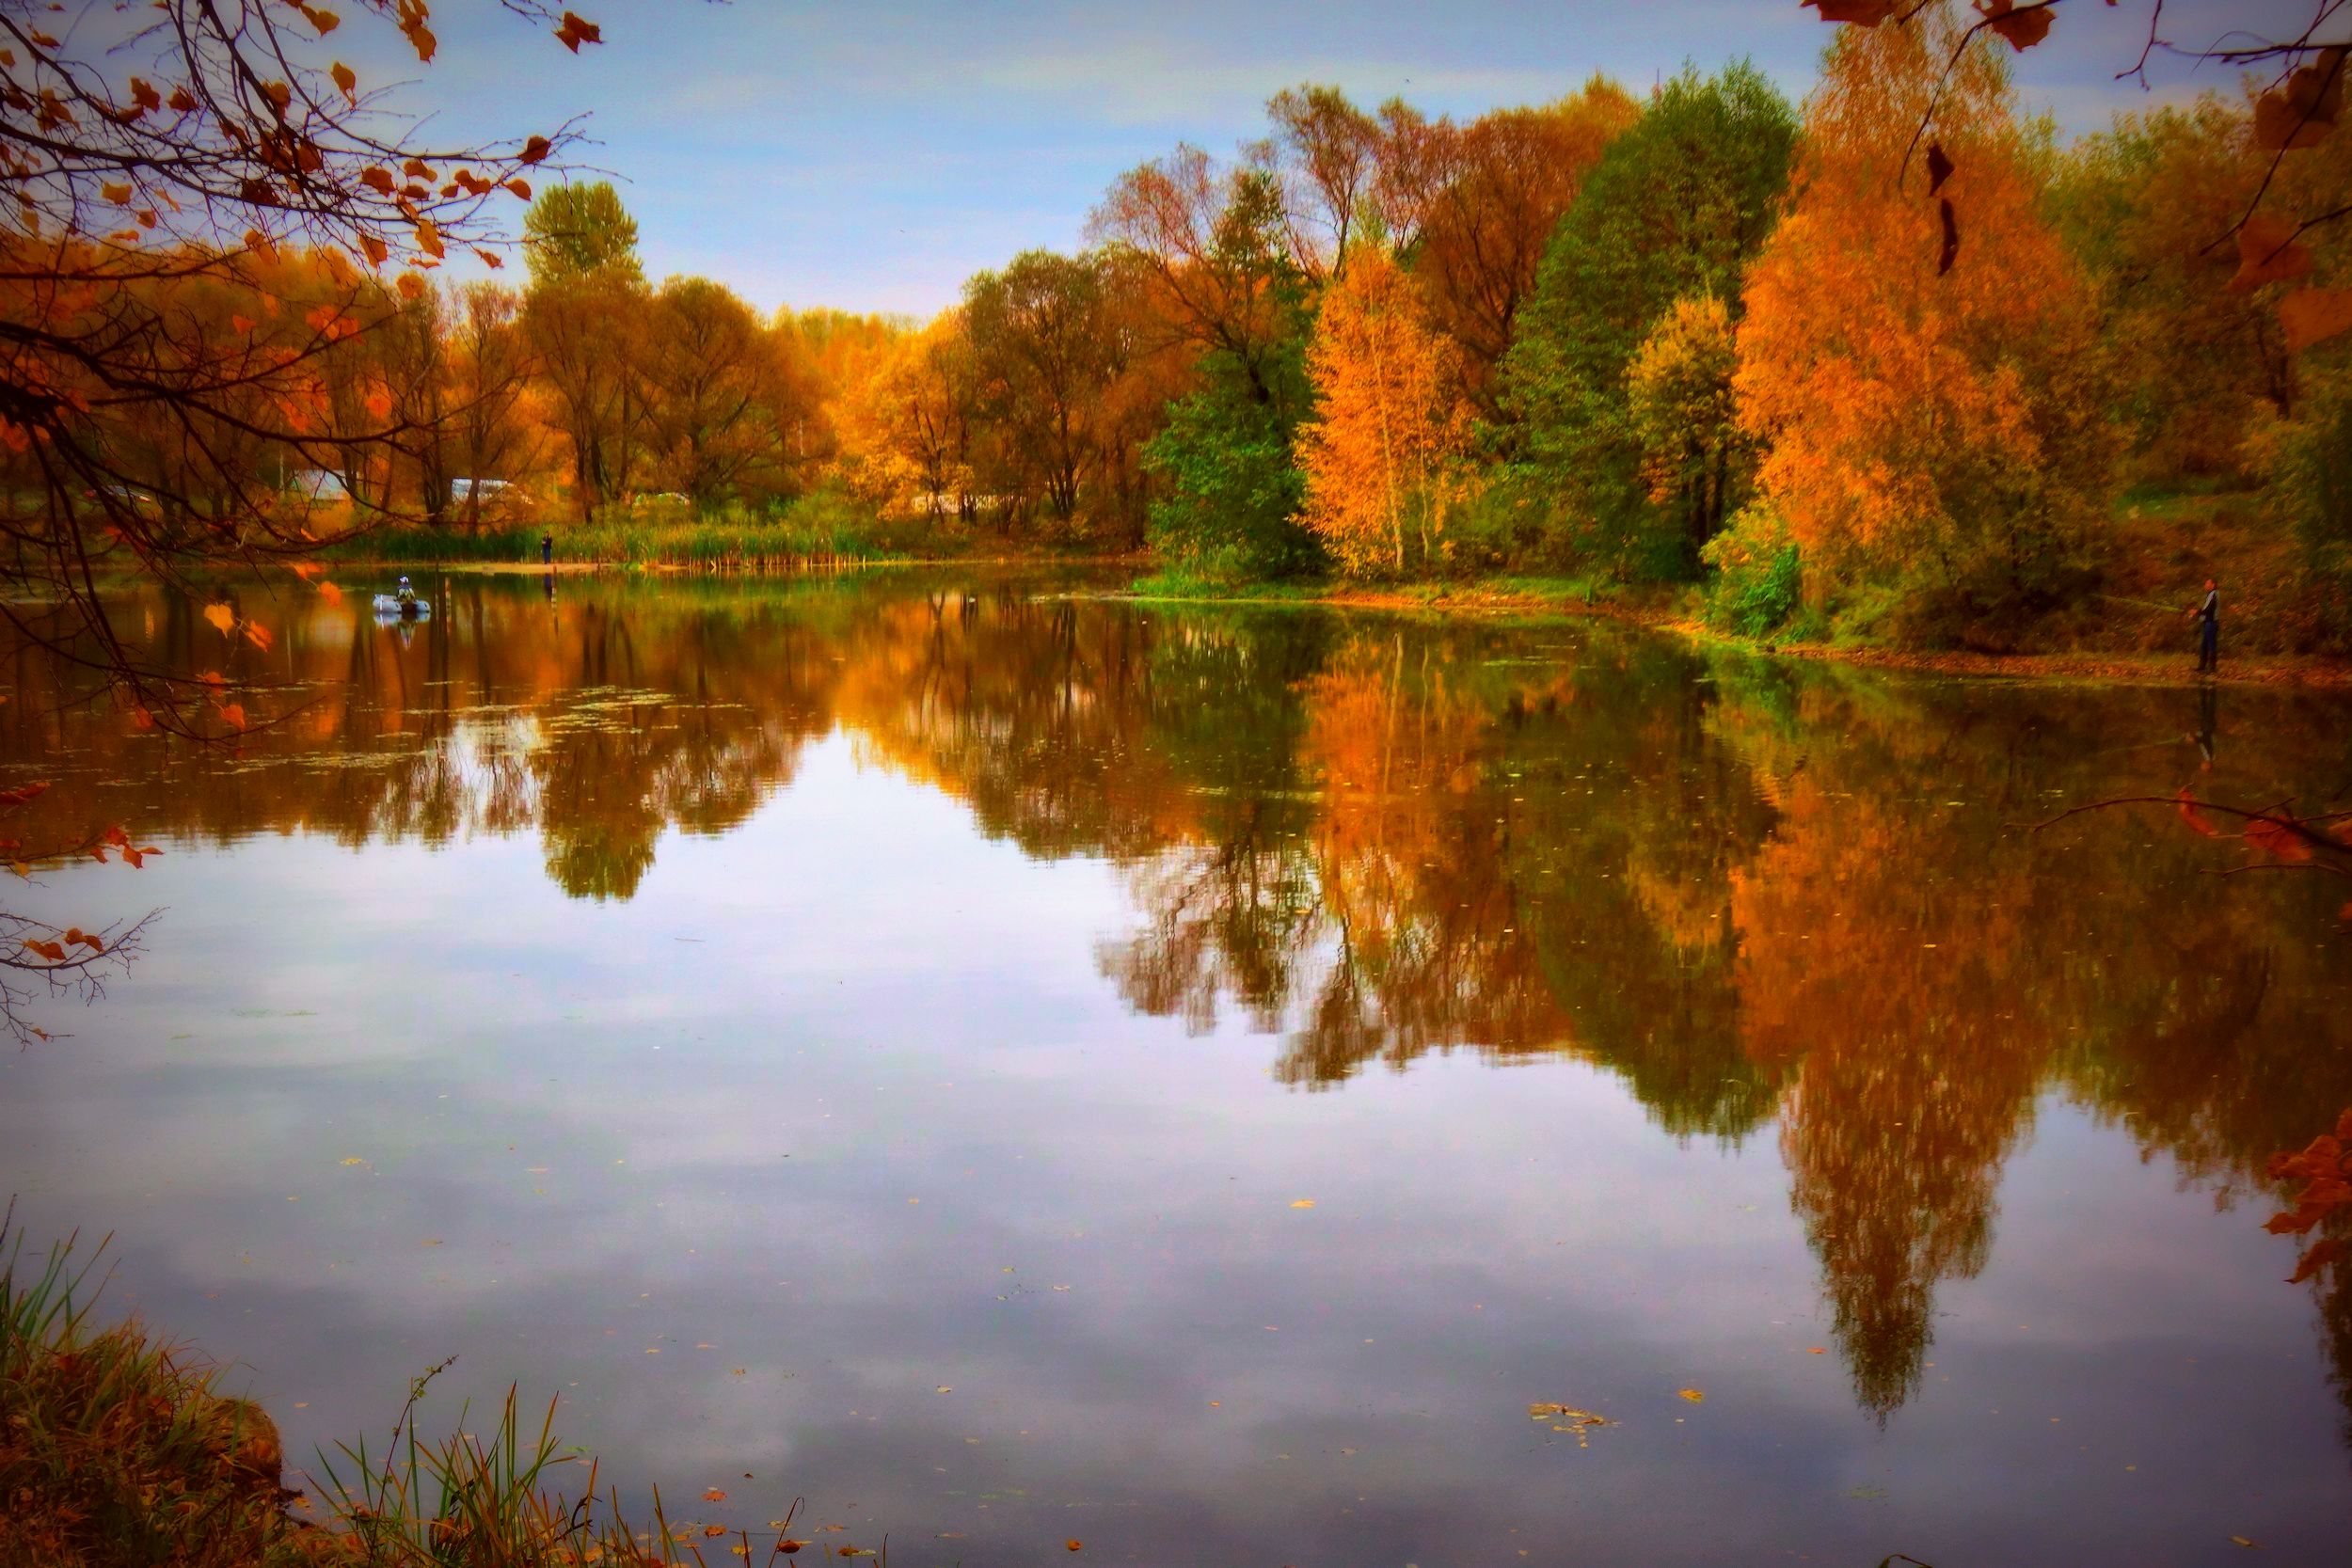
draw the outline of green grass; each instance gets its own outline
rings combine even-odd
[[[764,511],[735,504],[699,515],[681,503],[651,501],[611,511],[595,521],[509,522],[478,530],[423,526],[383,527],[334,541],[321,548],[322,559],[392,564],[539,562],[541,534],[551,534],[558,562],[716,570],[770,570],[809,565],[878,562],[966,553],[984,542],[967,530],[934,525],[924,519],[883,519],[836,493],[819,492]]]
[[[527,1423],[510,1388],[495,1429],[475,1435],[462,1408],[453,1435],[433,1442],[418,1434],[418,1409],[439,1367],[416,1380],[385,1445],[350,1444],[319,1460],[315,1497],[280,1490],[284,1459],[277,1429],[260,1406],[223,1392],[224,1369],[183,1348],[160,1342],[134,1321],[99,1326],[91,1260],[76,1264],[72,1239],[32,1257],[0,1213],[0,1568],[544,1568],[600,1562],[642,1568],[744,1562],[771,1568],[800,1549],[781,1531],[688,1537],[673,1530],[655,1491],[644,1530],[632,1529],[613,1492],[599,1499],[594,1464],[572,1470],[553,1436],[553,1402],[542,1419]]]
[[[1471,578],[1393,581],[1308,578],[1260,580],[1206,576],[1179,566],[1168,566],[1135,579],[1126,590],[1131,596],[1149,599],[1311,603],[1357,593],[1435,606],[1456,600],[1474,603],[1481,599],[1527,600],[1534,609],[1570,603],[1590,606],[1623,597],[1622,585],[1602,578],[1527,576],[1501,576]]]

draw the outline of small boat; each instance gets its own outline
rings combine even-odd
[[[416,621],[429,619],[431,611],[429,602],[420,598],[404,602],[394,594],[379,594],[373,596],[373,610],[379,621]]]

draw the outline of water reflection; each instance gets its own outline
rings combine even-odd
[[[2352,1101],[2352,996],[2331,889],[2304,877],[2215,879],[2231,851],[2150,816],[2092,817],[2039,836],[2016,829],[2074,800],[2178,786],[2261,800],[2323,792],[2352,770],[2339,705],[2252,692],[1963,687],[1709,656],[1606,626],[1529,628],[1281,610],[1159,610],[1039,592],[1034,580],[669,586],[453,580],[429,624],[383,631],[344,611],[256,612],[282,628],[271,651],[228,646],[183,600],[153,594],[133,620],[179,665],[273,686],[281,720],[227,756],[134,730],[34,649],[14,652],[0,736],[14,767],[80,780],[36,809],[85,815],[97,796],[140,837],[230,844],[257,833],[320,833],[350,846],[536,834],[548,877],[573,898],[628,902],[646,888],[666,834],[727,835],[788,783],[812,741],[845,734],[864,762],[960,801],[980,832],[1041,861],[1099,856],[1113,864],[1130,914],[1097,942],[1095,968],[1131,1009],[1206,1034],[1231,1014],[1271,1037],[1275,1077],[1311,1089],[1459,1050],[1503,1063],[1570,1057],[1613,1072],[1664,1133],[1738,1148],[1772,1125],[1856,1403],[1882,1421],[1919,1393],[1934,1344],[1939,1289],[1979,1275],[1997,1253],[2002,1177],[2051,1102],[2083,1106],[2223,1203],[2265,1196],[2261,1164]],[[2340,1382],[2352,1372],[2352,1290],[2341,1267],[2315,1287],[2326,1352]]]

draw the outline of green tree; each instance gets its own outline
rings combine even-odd
[[[1788,103],[1752,64],[1740,60],[1708,78],[1690,68],[1660,88],[1639,122],[1612,141],[1553,235],[1503,365],[1504,439],[1547,491],[1564,498],[1566,544],[1627,572],[1688,573],[1695,564],[1696,539],[1687,521],[1654,504],[1642,476],[1642,445],[1629,420],[1626,377],[1636,352],[1677,299],[1713,294],[1737,314],[1741,278],[1773,228],[1797,139],[1797,119]]]
[[[525,218],[523,245],[533,288],[612,272],[642,282],[642,271],[636,254],[638,229],[609,182],[558,184],[540,191]]]
[[[1144,462],[1163,488],[1151,504],[1148,537],[1158,555],[1209,573],[1260,578],[1309,571],[1323,560],[1321,548],[1300,520],[1305,481],[1293,456],[1297,422],[1283,413],[1305,404],[1303,344],[1294,342],[1285,361],[1271,361],[1279,393],[1270,403],[1250,397],[1248,382],[1229,357],[1212,354],[1201,363],[1206,384],[1169,405],[1165,425],[1145,448]]]

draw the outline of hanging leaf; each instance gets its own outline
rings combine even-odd
[[[2012,0],[1979,0],[1977,8],[1985,19],[1984,25],[2010,43],[2014,51],[2021,52],[2042,41],[2050,32],[2054,18],[2049,0],[2021,8]]]
[[[2231,291],[2245,292],[2272,282],[2284,281],[2309,274],[2313,264],[2310,249],[2295,242],[2296,226],[2289,220],[2264,212],[2248,216],[2236,238],[2242,264],[2225,286]]]
[[[1899,0],[1803,0],[1804,4],[1818,9],[1820,20],[1835,24],[1851,24],[1873,28],[1895,13]]]
[[[567,10],[563,13],[561,26],[557,29],[556,36],[567,49],[577,54],[581,43],[598,43],[602,42],[599,26]]]
[[[206,607],[203,612],[204,618],[225,636],[231,633],[234,623],[234,613],[230,607],[222,603],[215,603]]]
[[[529,138],[518,155],[518,161],[525,165],[535,165],[543,161],[551,153],[552,146],[547,136],[534,135]]]
[[[2319,51],[2317,57],[2289,74],[2285,82],[2263,94],[2255,105],[2255,135],[2258,146],[2271,151],[2308,149],[2324,139],[2342,119],[2345,103],[2346,47],[2341,45]]]
[[[2279,314],[2289,351],[2295,354],[2352,328],[2352,290],[2306,289],[2294,292],[2280,302]]]
[[[331,75],[337,86],[343,93],[349,102],[356,105],[356,93],[357,76],[355,71],[342,61],[336,61],[331,68]]]
[[[1955,264],[1959,253],[1961,241],[1955,208],[1948,197],[1940,200],[1941,239],[1937,270],[1939,276],[1947,275]]]

